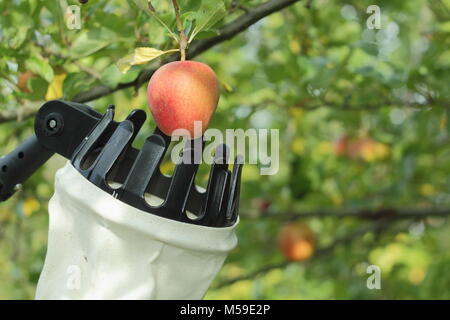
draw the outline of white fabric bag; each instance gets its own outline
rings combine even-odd
[[[141,211],[118,200],[95,186],[84,178],[71,164],[68,164],[56,173],[55,193],[49,203],[49,211],[50,221],[47,253],[43,270],[37,286],[36,299],[201,299],[221,267],[228,252],[236,246],[237,240],[234,230],[236,225],[225,228],[216,228],[193,225],[164,218]]]

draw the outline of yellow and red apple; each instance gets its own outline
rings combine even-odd
[[[158,69],[153,75],[149,82],[147,92],[148,101],[150,110],[160,130],[167,135],[171,135],[177,129],[185,129],[190,134],[190,138],[198,138],[199,132],[194,132],[194,121],[201,121],[201,129],[200,136],[207,128],[218,103],[220,88],[215,72],[206,64],[194,61],[175,61],[167,64]]]

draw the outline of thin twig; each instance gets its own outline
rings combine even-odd
[[[148,1],[148,7],[151,12],[156,13],[156,11],[152,4],[151,5],[151,1]]]
[[[380,220],[386,218],[398,220],[403,219],[423,219],[431,217],[440,217],[444,218],[450,216],[450,208],[382,208],[378,209],[361,209],[357,210],[347,209],[325,209],[316,211],[294,212],[269,212],[256,216],[243,212],[239,213],[242,218],[255,218],[259,219],[264,218],[271,218],[281,220],[292,220],[312,218],[323,218],[327,217],[340,218],[356,218],[366,220]]]
[[[18,108],[13,109],[1,110],[0,111],[0,123],[8,122],[11,121],[15,121],[19,122],[27,119],[35,115],[44,102],[45,101],[40,101],[36,102],[29,102],[25,104]]]
[[[85,66],[78,61],[74,61],[73,63],[82,71],[83,71],[92,76],[96,79],[101,79],[101,77],[100,73],[95,70],[90,68],[86,66]]]
[[[176,0],[172,0],[172,3],[174,8],[176,19],[177,27],[179,35],[179,44],[181,57],[181,61],[185,61],[186,60],[186,56],[187,42],[188,44],[187,38],[183,30],[179,7]]]

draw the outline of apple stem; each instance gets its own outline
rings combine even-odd
[[[182,24],[180,16],[180,12],[179,7],[176,0],[172,0],[172,3],[174,8],[179,36],[179,45],[180,49],[181,61],[185,61],[186,59],[186,53],[187,45],[188,43],[187,38],[183,30]]]

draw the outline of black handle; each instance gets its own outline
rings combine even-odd
[[[54,154],[54,152],[42,146],[38,141],[36,135],[29,138],[19,146],[12,152],[0,159],[0,201],[4,201],[10,198],[16,190],[15,186],[21,184],[26,180]]]

